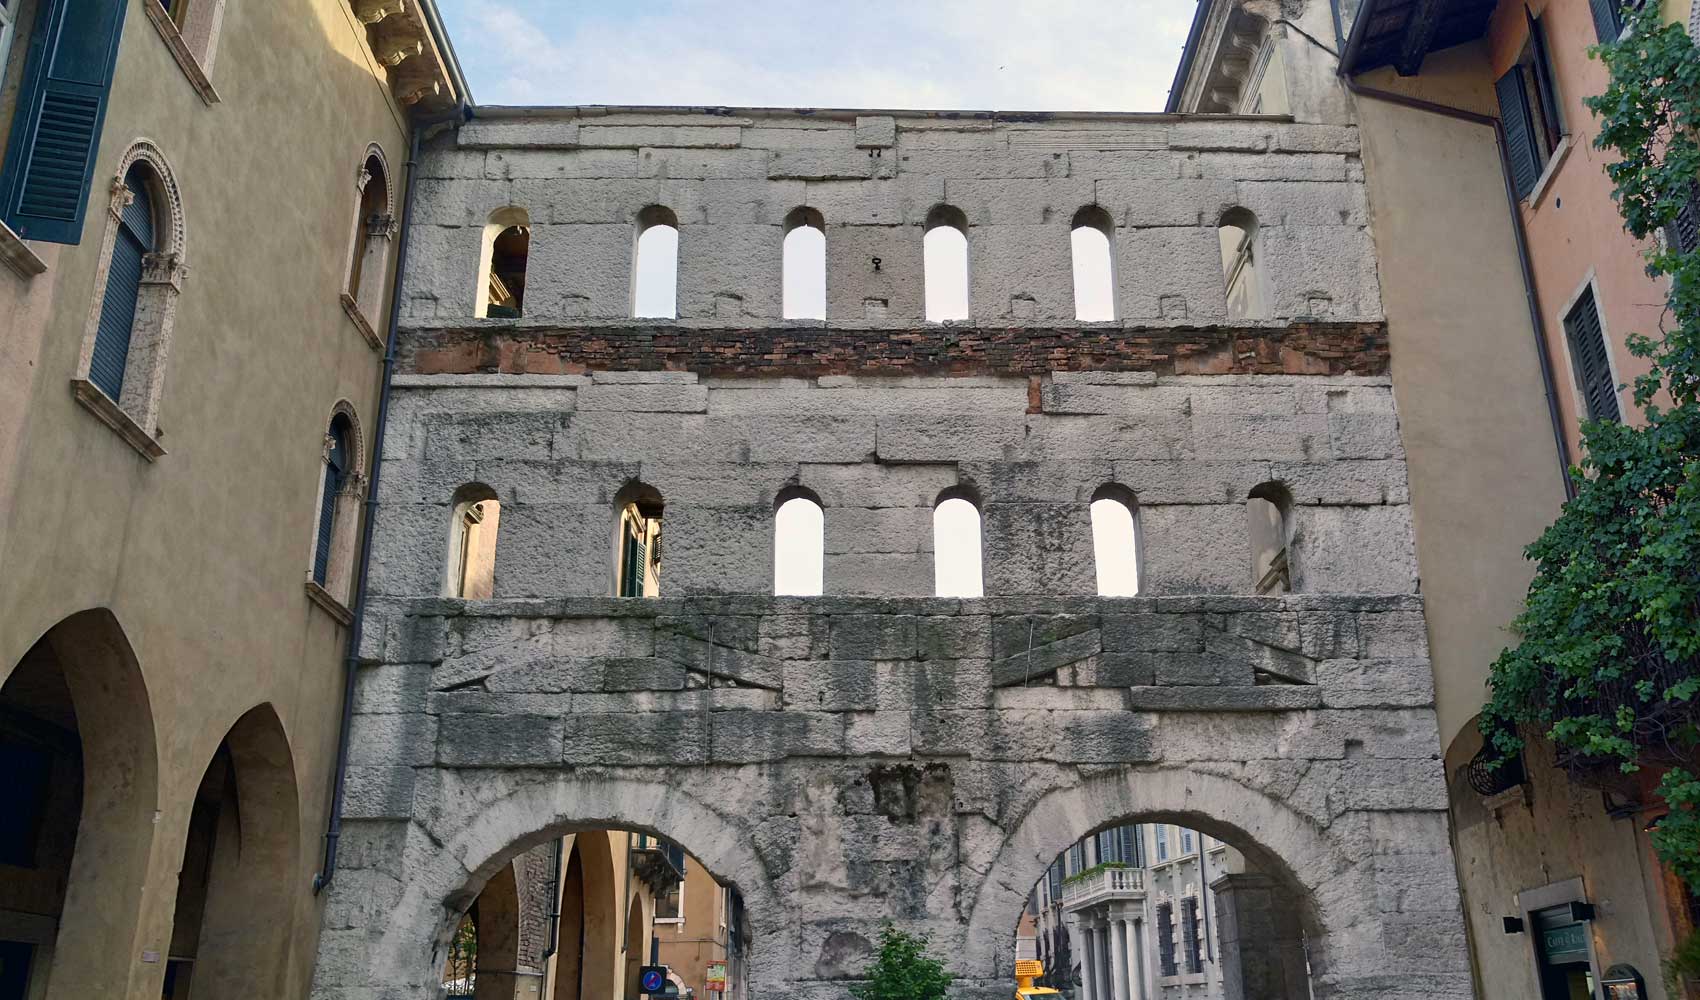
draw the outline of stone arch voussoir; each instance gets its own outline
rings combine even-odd
[[[1082,836],[1122,821],[1161,820],[1183,824],[1231,843],[1263,870],[1294,889],[1311,932],[1320,936],[1324,951],[1317,958],[1336,959],[1328,939],[1364,934],[1375,920],[1373,892],[1338,892],[1341,881],[1356,884],[1356,861],[1339,838],[1277,797],[1229,777],[1186,767],[1137,766],[1102,773],[1040,795],[1022,815],[1006,826],[1007,834],[972,903],[961,964],[964,971],[1011,973],[1013,960],[1013,928],[1030,891],[1056,857]]]
[[[398,904],[381,918],[381,926],[366,927],[364,985],[432,989],[457,920],[489,878],[521,851],[556,836],[583,830],[618,828],[654,833],[680,844],[719,880],[738,887],[752,913],[777,913],[781,904],[753,844],[753,830],[649,771],[649,778],[564,772],[528,773],[520,784],[507,772],[488,772],[488,786],[518,784],[490,797],[471,795],[454,799],[454,808],[438,810],[425,827],[417,816],[407,833],[403,869],[409,873]]]

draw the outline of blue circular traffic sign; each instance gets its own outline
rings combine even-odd
[[[640,975],[639,983],[641,992],[653,994],[661,992],[666,980],[664,973],[658,968],[645,968]]]

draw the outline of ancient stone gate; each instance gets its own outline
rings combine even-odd
[[[567,830],[622,826],[671,837],[743,894],[753,931],[751,996],[840,997],[882,920],[928,932],[973,996],[1009,995],[1013,930],[1027,893],[1059,851],[1090,831],[1132,818],[1170,819],[1230,841],[1294,899],[1316,997],[1465,997],[1469,992],[1404,474],[1353,128],[1264,119],[970,116],[566,109],[476,120],[438,139],[422,165],[396,389],[385,452],[342,854],[323,933],[314,997],[339,1000],[435,996],[446,937],[485,879],[519,851]],[[805,491],[824,510],[824,597],[772,597],[774,503]],[[1086,325],[1071,319],[1070,222],[1091,205],[1112,219],[1118,320]],[[1109,484],[1134,497],[1139,527],[1140,596],[1095,597],[1090,500]],[[969,498],[981,516],[984,598],[933,598],[932,508],[944,496]],[[951,216],[966,220],[972,322],[922,323],[922,232]],[[826,321],[780,318],[780,245],[797,208],[814,209],[826,235]],[[659,206],[678,226],[678,320],[630,319],[634,237]],[[663,524],[659,598],[618,598],[620,508],[638,486]],[[455,518],[469,496],[500,503],[490,598],[453,598]],[[1280,496],[1290,593],[1257,597],[1246,508],[1250,496]],[[480,318],[492,240],[524,221],[529,241],[520,318]],[[1236,209],[1253,212],[1263,311],[1249,316],[1229,298],[1219,222]]]

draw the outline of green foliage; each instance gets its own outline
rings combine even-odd
[[[1651,366],[1634,384],[1634,398],[1647,419],[1639,426],[1589,421],[1582,426],[1587,455],[1572,473],[1578,494],[1526,554],[1539,564],[1524,610],[1514,623],[1519,644],[1503,652],[1490,671],[1491,698],[1480,724],[1502,760],[1521,749],[1523,732],[1536,732],[1553,741],[1565,763],[1578,770],[1668,769],[1658,790],[1672,810],[1652,839],[1660,858],[1691,885],[1700,886],[1700,781],[1694,777],[1700,686],[1700,254],[1672,248],[1647,253],[1647,273],[1671,280],[1671,293],[1658,337],[1631,337],[1630,350]],[[1586,103],[1602,119],[1595,145],[1618,156],[1607,168],[1628,232],[1642,240],[1662,230],[1695,194],[1700,171],[1700,51],[1679,26],[1661,24],[1655,3],[1630,16],[1626,38],[1594,49],[1612,73],[1610,86]]]
[[[1125,869],[1133,866],[1123,862],[1115,861],[1101,863],[1066,877],[1063,884],[1072,884],[1095,876],[1109,869]]]
[[[953,978],[945,969],[942,962],[927,954],[928,942],[925,936],[908,934],[887,923],[882,927],[878,954],[865,972],[865,982],[851,988],[852,994],[859,1000],[940,1000],[946,996]]]

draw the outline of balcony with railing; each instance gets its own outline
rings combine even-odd
[[[646,884],[659,896],[664,895],[685,879],[685,855],[682,848],[669,842],[646,836],[640,835],[632,846],[630,854],[633,874]]]
[[[1087,872],[1063,884],[1062,903],[1065,910],[1071,912],[1100,903],[1121,900],[1136,900],[1145,897],[1144,873],[1142,869],[1122,867],[1105,867],[1100,870]]]

